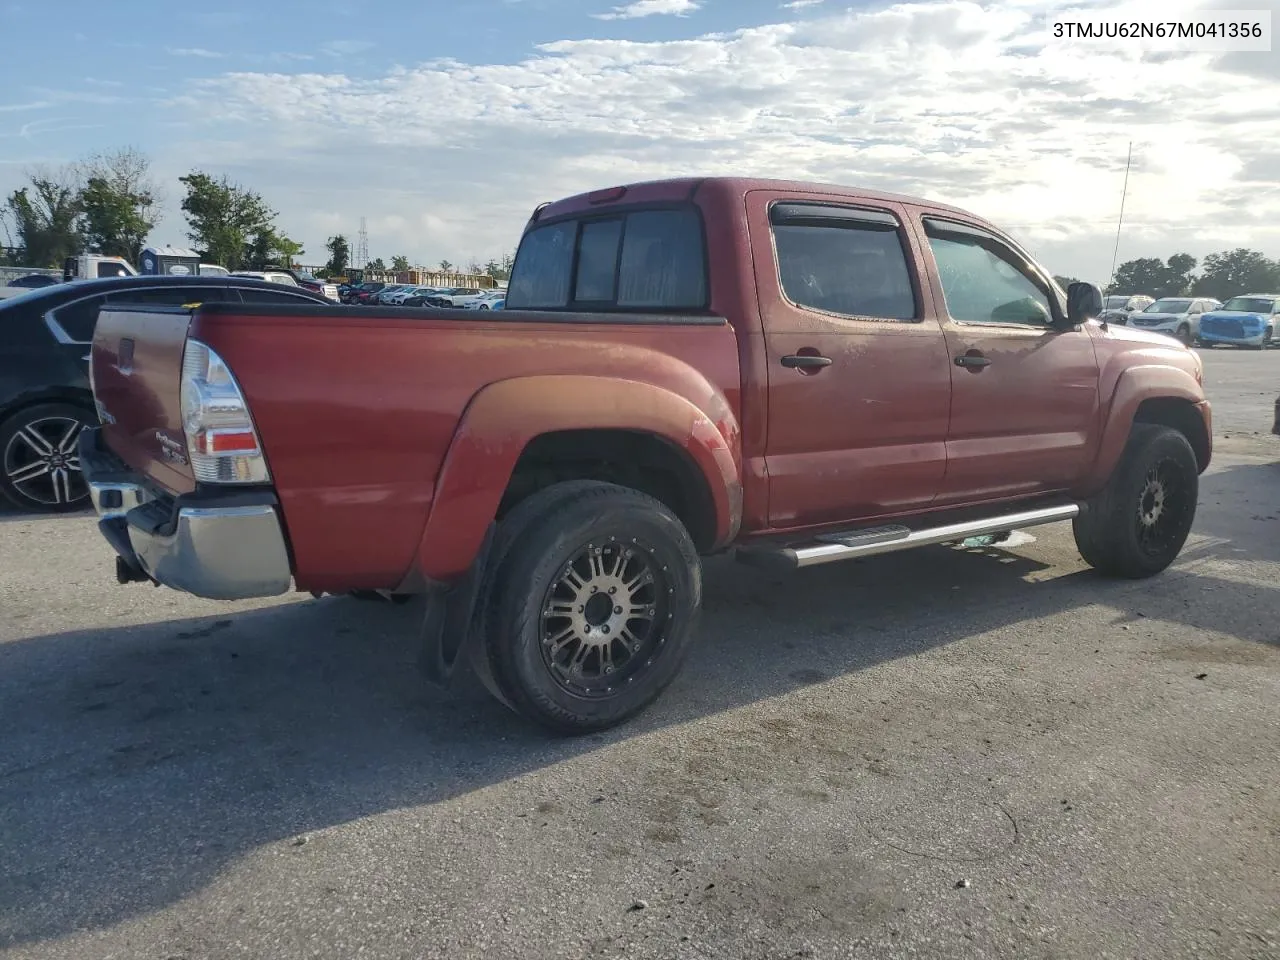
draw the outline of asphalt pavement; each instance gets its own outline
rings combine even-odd
[[[110,552],[87,515],[41,519],[0,513],[0,956],[43,958],[689,958],[725,960],[860,957],[1280,957],[1280,440],[1266,435],[1280,383],[1280,352],[1204,351],[1218,440],[1192,538],[1175,568],[1146,583],[1109,583],[1083,567],[1065,524],[1033,530],[1034,540],[1006,551],[936,548],[777,577],[719,559],[706,565],[706,613],[698,646],[674,687],[639,720],[615,732],[574,740],[548,739],[473,689],[442,695],[419,680],[413,637],[419,610],[336,598],[221,604],[113,579]]]

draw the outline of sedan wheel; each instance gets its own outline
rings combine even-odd
[[[82,472],[78,452],[79,436],[93,415],[83,408],[69,404],[57,403],[36,405],[20,412],[0,426],[0,491],[17,506],[33,511],[60,512],[79,510],[88,505],[88,488]]]

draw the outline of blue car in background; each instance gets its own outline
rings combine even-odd
[[[1210,347],[1219,344],[1246,346],[1259,349],[1272,344],[1276,329],[1280,324],[1280,294],[1250,294],[1230,298],[1220,309],[1205,313],[1201,318],[1198,338],[1200,345]]]

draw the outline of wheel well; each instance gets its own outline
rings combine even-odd
[[[1170,427],[1182,433],[1187,439],[1195,454],[1198,466],[1202,471],[1207,466],[1210,453],[1210,442],[1203,419],[1190,402],[1174,398],[1151,398],[1141,403],[1134,417],[1134,422],[1158,424]]]
[[[677,515],[700,550],[708,550],[714,542],[716,531],[714,502],[706,480],[691,458],[665,439],[649,433],[623,430],[572,430],[544,434],[533,439],[525,448],[515,466],[498,510],[499,519],[528,496],[554,483],[580,479],[595,479],[636,489],[661,501]]]
[[[47,403],[70,403],[82,406],[91,411],[95,411],[94,399],[90,391],[67,387],[56,387],[18,396],[6,404],[0,406],[0,424],[23,409],[36,405]]]

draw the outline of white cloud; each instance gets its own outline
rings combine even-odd
[[[782,3],[781,7],[785,9],[797,10],[822,4],[825,0],[789,0],[789,2]]]
[[[209,59],[219,59],[225,56],[223,53],[202,48],[167,48],[166,52],[173,56]]]
[[[282,225],[316,252],[339,220],[350,234],[367,214],[373,255],[403,252],[425,261],[510,250],[535,203],[593,187],[668,175],[732,173],[821,180],[912,193],[958,204],[1006,225],[1056,272],[1105,280],[1128,140],[1136,141],[1120,258],[1249,245],[1280,255],[1280,188],[1261,177],[1273,168],[1280,135],[1280,79],[1265,68],[1265,55],[1150,57],[1133,50],[1054,45],[1046,30],[1047,0],[1008,0],[989,7],[959,0],[933,0],[675,41],[582,40],[547,43],[521,62],[479,65],[444,59],[363,79],[338,73],[234,73],[196,84],[176,106],[187,123],[209,125],[205,137],[163,146],[175,168],[201,163],[259,188],[282,214]]]
[[[634,19],[657,15],[672,15],[683,16],[700,9],[701,3],[696,0],[635,0],[635,2],[614,8],[611,12],[591,15],[597,19],[610,20]]]

